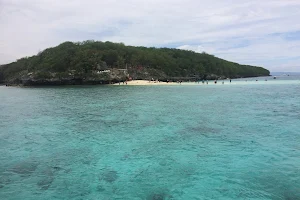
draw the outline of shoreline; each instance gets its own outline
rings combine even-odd
[[[230,79],[220,80],[218,80],[216,84],[213,80],[206,81],[203,83],[202,81],[196,82],[180,82],[182,83],[176,82],[166,82],[158,81],[138,80],[129,81],[123,83],[123,82],[111,84],[109,85],[118,86],[127,86],[125,85],[132,86],[177,86],[175,85],[180,86],[180,85],[185,86],[209,85],[244,85],[263,84],[263,85],[268,84],[289,83],[296,83],[298,84],[300,80],[283,80],[263,79],[258,79],[252,78],[248,79],[245,79],[241,80],[237,79],[233,79],[230,83]]]
[[[229,79],[217,80],[217,83],[214,83],[214,80],[209,80],[202,82],[202,80],[197,82],[193,81],[174,82],[174,81],[167,82],[165,81],[160,81],[138,80],[124,81],[108,83],[102,83],[104,82],[98,83],[94,82],[92,83],[72,84],[57,84],[55,81],[55,84],[44,83],[42,84],[6,84],[1,83],[0,86],[15,87],[37,87],[58,86],[56,87],[65,86],[88,86],[92,85],[97,86],[95,85],[112,86],[119,86],[123,85],[123,86],[127,85],[134,86],[169,86],[175,86],[184,85],[188,86],[195,85],[222,85],[233,84],[231,85],[240,84],[255,84],[259,83],[261,84],[274,83],[278,83],[278,79],[271,79],[269,75],[268,77],[251,77],[247,78],[231,79],[232,81],[231,83]]]

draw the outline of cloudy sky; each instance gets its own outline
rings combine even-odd
[[[48,47],[55,46],[65,41],[81,41],[90,39],[104,41],[123,42],[127,45],[144,46],[167,47],[193,50],[197,52],[203,51],[228,60],[241,63],[266,67],[271,71],[279,71],[300,72],[300,0],[171,0],[32,0],[0,0],[0,64],[4,64],[25,56],[31,56]]]

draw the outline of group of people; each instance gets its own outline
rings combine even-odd
[[[126,84],[127,86],[127,79],[126,81],[122,81],[123,85]],[[121,83],[122,82],[119,82],[119,86]]]
[[[205,84],[205,81],[207,85],[208,84],[208,80],[202,80],[202,84]],[[214,83],[217,84],[217,80],[215,80]],[[230,80],[230,84],[232,82],[231,78]],[[223,79],[222,84],[224,84],[224,80]],[[199,81],[198,82],[199,84]]]

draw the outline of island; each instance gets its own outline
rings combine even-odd
[[[65,42],[55,47],[46,49],[33,56],[21,58],[14,62],[0,66],[0,83],[8,85],[21,85],[26,86],[49,85],[72,85],[95,84],[110,84],[124,82],[132,80],[156,80],[165,82],[188,81],[210,80],[265,76],[269,76],[270,72],[266,69],[261,67],[240,64],[224,60],[204,52],[198,53],[192,51],[169,48],[163,48],[126,46],[122,43],[117,43],[88,40],[81,42]]]

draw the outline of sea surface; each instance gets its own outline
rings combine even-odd
[[[245,199],[300,200],[300,76],[283,76],[276,79],[269,77],[236,80],[205,84],[192,83],[188,85],[162,86],[82,86],[25,88],[0,86],[0,200],[54,199],[97,200],[153,200],[172,199],[176,200]]]

